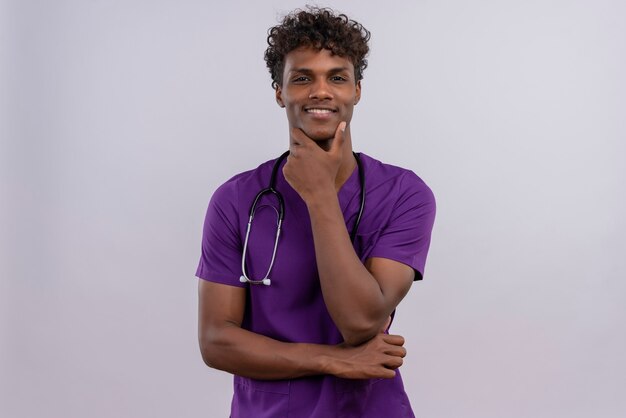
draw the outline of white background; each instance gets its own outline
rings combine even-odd
[[[196,270],[205,207],[213,190],[230,176],[280,154],[288,145],[285,113],[275,103],[263,57],[267,29],[286,11],[304,5],[300,2],[107,0],[75,1],[4,0],[0,9],[1,190],[0,339],[0,416],[11,417],[227,417],[232,378],[203,365],[196,342]],[[352,128],[355,149],[417,172],[436,192],[438,213],[424,282],[417,282],[399,308],[394,331],[406,336],[409,355],[403,368],[406,386],[417,415],[423,418],[626,417],[626,195],[626,54],[626,3],[618,0],[558,1],[419,1],[336,1],[331,6],[352,16],[372,31],[371,54]]]

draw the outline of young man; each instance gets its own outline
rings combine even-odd
[[[231,417],[414,417],[398,370],[406,353],[403,337],[386,333],[396,307],[407,293],[413,281],[422,278],[436,206],[430,189],[411,171],[387,165],[365,155],[353,153],[350,124],[354,107],[359,101],[369,32],[356,22],[326,9],[313,8],[288,14],[280,25],[270,29],[265,57],[272,77],[277,104],[285,109],[289,125],[289,154],[283,159],[272,160],[230,179],[215,192],[207,210],[199,269],[199,338],[202,355],[206,365],[235,374]],[[254,216],[249,228],[250,213]]]

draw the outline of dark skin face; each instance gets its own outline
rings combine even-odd
[[[308,47],[302,47],[288,53],[285,58],[285,64],[282,83],[276,90],[276,99],[278,104],[286,109],[290,129],[298,128],[325,149],[329,147],[329,143],[334,137],[339,123],[344,120],[347,124],[345,139],[349,140],[349,127],[354,107],[360,99],[361,91],[361,84],[355,80],[354,67],[350,59],[333,54],[327,49],[318,50]]]

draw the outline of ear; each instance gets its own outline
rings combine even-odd
[[[359,79],[356,84],[356,91],[355,100],[354,104],[356,105],[360,101],[361,95],[361,82]]]
[[[282,99],[282,90],[280,86],[277,86],[275,92],[275,98],[278,105],[282,108],[286,107],[285,106],[284,103]]]

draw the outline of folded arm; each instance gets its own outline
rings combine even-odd
[[[395,376],[394,369],[400,367],[406,352],[403,346],[405,340],[400,336],[380,333],[366,343],[354,348],[345,344],[333,345],[290,343],[281,342],[246,330],[241,327],[245,305],[245,289],[214,283],[199,279],[199,343],[203,359],[208,366],[242,376],[258,379],[287,379],[313,375],[330,374],[340,377],[357,379],[376,378],[391,378]]]

